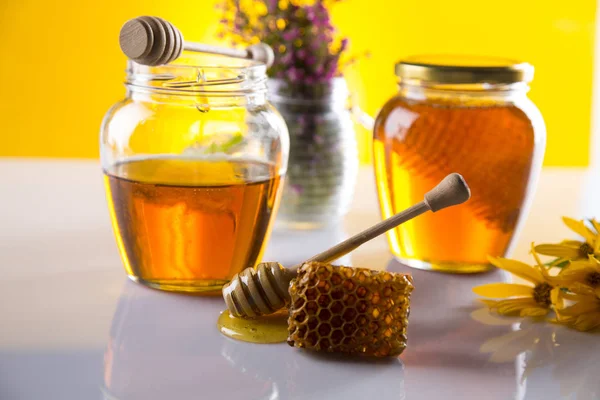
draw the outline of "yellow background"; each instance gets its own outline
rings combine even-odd
[[[350,0],[333,6],[334,19],[342,32],[351,38],[353,50],[358,53],[369,49],[373,56],[347,72],[350,84],[359,96],[361,106],[373,114],[396,90],[393,69],[395,61],[409,55],[423,53],[463,53],[511,57],[532,62],[537,67],[531,95],[546,119],[549,136],[545,165],[588,165],[589,155],[594,33],[596,1],[520,0],[487,1],[477,0],[384,0]],[[159,15],[171,21],[185,33],[186,38],[213,43],[219,15],[213,9],[214,0],[145,1],[139,0],[57,0],[52,2],[37,0],[2,0],[0,4],[0,90],[1,156],[98,157],[98,128],[106,110],[124,95],[123,81],[125,60],[118,47],[118,33],[123,21],[139,15]],[[370,134],[363,130],[358,133],[363,161],[370,158]]]

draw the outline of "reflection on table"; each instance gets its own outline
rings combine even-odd
[[[597,335],[584,334],[546,323],[533,324],[526,320],[496,316],[480,306],[471,290],[473,286],[490,282],[507,281],[504,272],[496,270],[486,274],[458,276],[411,269],[393,260],[388,262],[387,269],[393,272],[407,272],[413,275],[416,288],[412,296],[408,348],[400,358],[389,360],[369,360],[311,353],[291,348],[287,344],[259,345],[235,341],[221,335],[215,326],[219,313],[225,308],[222,299],[179,295],[155,291],[126,281],[115,315],[105,357],[104,389],[106,398],[124,400],[176,398],[180,399],[215,398],[264,399],[333,399],[368,398],[376,393],[378,399],[477,399],[598,398],[600,386],[596,377],[600,339]],[[554,393],[553,398],[541,394]]]

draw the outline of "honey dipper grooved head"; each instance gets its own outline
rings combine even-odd
[[[238,317],[254,317],[266,314],[270,314],[279,309],[283,308],[289,301],[288,287],[295,274],[276,262],[269,262],[267,263],[261,263],[255,268],[247,268],[238,274],[236,274],[228,284],[223,287],[223,296],[227,306],[231,314]]]
[[[291,303],[288,322],[289,334],[288,342],[291,346],[327,352],[335,352],[379,357],[398,356],[406,346],[406,332],[408,321],[410,294],[413,290],[412,279],[409,275],[332,265],[316,262],[310,262],[303,265],[298,271],[298,276],[290,286]]]
[[[121,29],[120,34],[119,41],[121,49],[126,56],[139,64],[153,66],[166,64],[174,60],[179,57],[183,49],[183,37],[180,31],[170,23],[158,17],[143,16],[127,21]]]

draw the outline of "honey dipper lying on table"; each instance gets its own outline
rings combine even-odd
[[[287,269],[276,262],[261,263],[255,268],[248,268],[235,276],[223,289],[223,295],[230,313],[235,316],[250,318],[272,313],[285,306],[289,306],[288,330],[289,334],[288,343],[292,346],[323,351],[376,356],[395,356],[401,353],[406,346],[406,332],[410,295],[413,287],[410,275],[331,265],[328,263],[348,253],[368,241],[397,226],[428,211],[436,212],[444,208],[463,203],[470,198],[470,189],[460,174],[452,173],[426,194],[423,201],[383,221],[294,267]]]

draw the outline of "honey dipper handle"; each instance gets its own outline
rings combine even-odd
[[[306,261],[307,262],[315,261],[328,263],[352,251],[361,245],[393,228],[425,212],[430,210],[429,206],[423,201],[359,233],[323,252],[318,254]]]
[[[250,58],[247,50],[241,49],[229,48],[198,43],[185,41],[183,44],[183,48],[190,51],[204,53],[215,54],[237,58]]]
[[[367,229],[306,261],[307,262],[315,261],[328,263],[352,251],[361,245],[395,227],[420,215],[430,210],[435,212],[447,207],[463,203],[470,198],[470,190],[461,175],[454,173],[444,178],[438,185],[429,192],[424,195],[425,199],[419,203]]]

